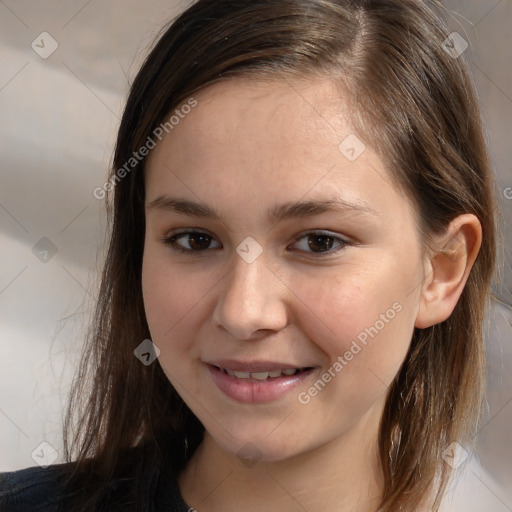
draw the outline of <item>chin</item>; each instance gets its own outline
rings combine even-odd
[[[229,438],[226,436],[211,435],[217,445],[225,452],[240,459],[247,467],[251,467],[258,462],[276,462],[288,459],[298,455],[303,451],[296,440],[292,440],[289,435],[286,439],[270,439],[269,434],[273,430],[266,428],[260,428],[258,432],[251,431],[244,431],[242,436],[239,429],[237,439]]]

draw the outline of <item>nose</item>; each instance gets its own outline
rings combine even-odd
[[[221,291],[213,315],[213,321],[215,326],[226,331],[234,338],[240,340],[254,340],[278,331],[287,326],[288,318],[285,296],[287,289],[284,282],[268,267],[263,254],[250,264],[237,255],[232,269],[221,283]]]

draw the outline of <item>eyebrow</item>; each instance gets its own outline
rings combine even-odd
[[[290,219],[300,217],[307,217],[317,215],[324,213],[340,213],[345,214],[349,213],[379,215],[377,211],[365,204],[351,202],[338,198],[333,199],[314,200],[295,202],[291,202],[273,206],[267,210],[267,216],[270,221],[275,222],[281,222]],[[146,210],[161,210],[179,213],[194,217],[205,218],[224,222],[222,215],[216,209],[209,205],[195,202],[190,200],[177,198],[172,198],[161,195],[156,198],[147,204]]]

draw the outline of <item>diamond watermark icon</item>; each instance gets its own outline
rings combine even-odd
[[[247,263],[251,263],[255,261],[263,251],[263,249],[259,243],[252,237],[247,237],[237,246],[236,251]]]
[[[158,347],[149,339],[145,339],[134,351],[134,355],[146,366],[150,365],[160,356],[160,351]]]
[[[41,58],[46,59],[50,57],[57,49],[59,45],[55,39],[47,32],[42,32],[32,41],[31,46],[32,48]]]
[[[262,458],[262,454],[257,447],[253,444],[249,442],[244,445],[237,453],[237,457],[240,459],[242,463],[248,467],[252,467]]]
[[[52,464],[57,460],[59,456],[58,452],[52,445],[45,441],[44,441],[35,448],[31,454],[31,457],[34,461],[36,463],[43,468],[46,468]]]
[[[350,161],[354,161],[365,151],[366,147],[364,143],[354,134],[350,134],[339,144],[338,148],[341,153]]]
[[[442,453],[442,457],[445,462],[451,467],[455,469],[459,468],[468,458],[469,454],[460,444],[456,442],[452,442]]]
[[[57,253],[58,249],[56,245],[52,241],[46,237],[42,237],[32,248],[32,252],[41,262],[46,263]]]
[[[456,59],[465,52],[469,45],[467,41],[457,32],[453,32],[443,41],[442,45],[441,45],[445,52],[449,54],[452,58]]]

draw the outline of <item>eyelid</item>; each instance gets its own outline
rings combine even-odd
[[[216,237],[207,230],[201,228],[197,228],[191,227],[193,228],[178,228],[174,230],[173,229],[170,233],[163,238],[170,238],[177,235],[184,234],[196,233],[205,234],[212,237],[212,239]]]
[[[351,240],[349,238],[328,230],[322,229],[309,229],[311,230],[306,230],[296,235],[295,239],[298,240],[306,236],[311,235],[325,236],[335,238],[340,240],[346,243],[351,243]]]

